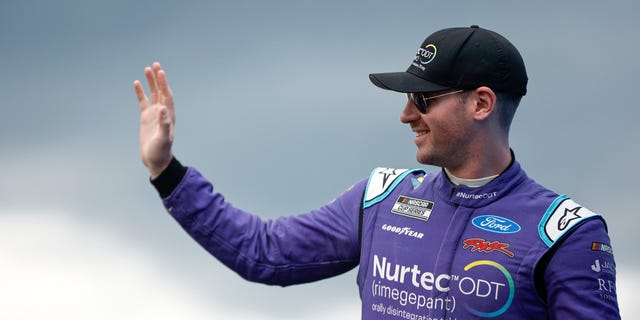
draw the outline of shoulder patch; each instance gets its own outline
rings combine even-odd
[[[411,169],[413,170],[405,169],[383,168],[375,168],[372,172],[368,180],[364,198],[363,199],[363,208],[366,208],[375,204],[381,201],[388,196],[399,183],[408,175],[413,172],[425,172],[421,169]]]
[[[538,225],[538,230],[540,238],[548,247],[552,247],[554,243],[573,227],[583,220],[599,216],[599,215],[582,206],[566,196],[567,195],[561,195],[552,202]]]

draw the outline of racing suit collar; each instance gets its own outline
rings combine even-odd
[[[510,192],[527,178],[526,174],[522,169],[519,163],[515,159],[512,151],[512,163],[498,177],[485,185],[480,187],[470,187],[462,185],[457,186],[450,181],[443,168],[437,177],[435,185],[440,191],[441,196],[447,201],[463,206],[475,208],[485,206],[504,196]]]

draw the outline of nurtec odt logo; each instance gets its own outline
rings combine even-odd
[[[438,310],[447,312],[452,315],[456,315],[456,304],[460,302],[467,311],[481,318],[493,318],[502,315],[510,308],[515,296],[515,284],[512,276],[504,266],[494,261],[488,260],[476,260],[464,266],[462,274],[454,273],[436,273],[426,270],[422,270],[418,264],[408,265],[394,263],[385,257],[374,254],[373,259],[371,290],[372,295],[403,306],[412,306],[418,311]],[[465,297],[461,301],[461,296]]]
[[[419,48],[417,53],[412,64],[416,67],[421,69],[423,72],[425,69],[425,65],[429,64],[435,58],[437,53],[437,47],[433,44],[428,44],[424,46]]]

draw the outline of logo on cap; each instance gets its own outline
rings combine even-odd
[[[424,65],[428,64],[428,63],[432,62],[435,57],[437,52],[437,47],[433,44],[429,44],[419,48],[413,62],[413,65],[419,68],[424,71],[425,69]]]

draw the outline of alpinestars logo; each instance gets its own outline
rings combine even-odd
[[[397,169],[388,168],[390,169],[387,169],[378,173],[379,174],[383,175],[382,180],[382,188],[380,189],[386,189],[388,186],[388,182],[390,177],[399,175],[400,174],[396,171],[401,171]]]
[[[549,247],[550,247],[568,231],[582,221],[599,215],[580,205],[565,195],[561,195],[552,202],[538,225],[538,232],[542,241]]]
[[[568,225],[574,220],[581,218],[581,217],[582,216],[578,215],[578,211],[583,207],[576,207],[572,209],[565,208],[563,216],[562,216],[558,222],[558,230],[565,230]]]

